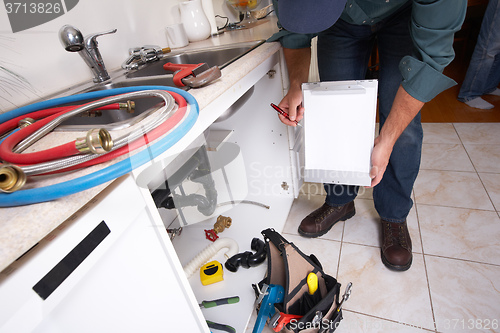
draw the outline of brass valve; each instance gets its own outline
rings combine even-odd
[[[214,225],[214,229],[217,234],[225,230],[225,229],[230,227],[232,223],[232,219],[230,217],[226,217],[221,215],[219,216],[218,216],[216,221]]]

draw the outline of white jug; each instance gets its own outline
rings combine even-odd
[[[180,2],[181,21],[183,24],[187,35],[190,42],[193,42],[203,40],[209,37],[211,33],[211,27],[209,22],[203,10],[202,5],[200,0],[193,0],[189,1]]]

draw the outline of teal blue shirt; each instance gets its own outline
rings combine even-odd
[[[442,74],[443,70],[453,59],[455,54],[453,48],[454,33],[460,29],[465,17],[468,0],[348,0],[341,17],[346,22],[359,25],[372,25],[391,15],[407,2],[412,1],[412,16],[410,30],[415,47],[414,53],[406,56],[402,59],[399,65],[403,77],[402,86],[411,96],[423,102],[428,102],[441,92],[453,86],[456,82]],[[268,41],[275,41],[279,40],[283,47],[293,49],[310,47],[311,40],[316,34],[298,34],[285,31],[278,22],[280,31],[271,37]],[[275,2],[274,9],[278,7]]]

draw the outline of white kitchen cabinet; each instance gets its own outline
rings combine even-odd
[[[222,121],[217,121],[209,127],[209,138],[213,132],[230,134],[219,147],[222,153],[226,147],[230,150],[237,146],[237,155],[229,158],[223,154],[226,163],[216,166],[213,175],[217,188],[219,205],[211,216],[205,218],[193,208],[182,209],[185,220],[177,219],[171,227],[179,227],[186,223],[180,236],[174,239],[173,244],[183,267],[202,250],[212,243],[205,238],[204,230],[212,229],[217,217],[221,215],[232,218],[232,226],[220,233],[218,237],[234,239],[238,243],[240,252],[251,251],[251,242],[254,237],[262,239],[260,232],[265,229],[271,227],[278,231],[282,230],[294,198],[290,150],[286,126],[280,122],[275,111],[270,107],[270,103],[278,103],[282,97],[281,69],[276,59],[268,65],[268,71],[251,87],[244,100],[236,103],[238,109],[227,119],[225,114]],[[224,270],[224,280],[208,286],[202,286],[198,272],[188,279],[198,302],[233,296],[240,296],[240,303],[202,310],[207,320],[227,324],[235,328],[237,332],[244,332],[249,320],[253,309],[255,298],[251,285],[258,282],[264,277],[267,267],[265,263],[259,266],[247,269],[241,267],[234,273]],[[227,259],[223,249],[211,259],[218,260],[223,266]],[[236,201],[234,205],[225,205],[230,201]],[[209,156],[219,151],[208,152]]]
[[[141,191],[131,176],[127,175],[113,183],[84,210],[77,213],[0,275],[0,332],[165,332],[165,328],[173,332],[189,331],[194,332],[203,331],[205,324],[178,262],[172,255],[173,251],[160,219],[154,217],[155,212],[150,211]],[[172,320],[172,318],[185,318],[182,320]],[[116,193],[127,193],[123,197]]]
[[[240,252],[249,251],[252,237],[260,237],[260,231],[271,226],[281,232],[294,198],[290,149],[286,126],[282,124],[269,104],[280,102],[283,90],[278,52],[254,68],[237,83],[201,110],[198,121],[190,132],[168,151],[154,161],[115,181],[81,211],[63,224],[26,254],[0,274],[0,332],[138,332],[209,332],[205,319],[230,325],[243,332],[248,323],[254,303],[254,296],[251,284],[260,281],[266,272],[265,264],[249,269],[241,268],[235,273],[225,272],[224,281],[203,287],[196,273],[188,281],[182,267],[211,242],[205,239],[203,230],[212,228],[216,216],[221,213],[233,219],[233,225],[219,236],[232,238],[238,243]],[[154,205],[149,188],[140,182],[140,175],[160,161],[167,164],[191,146],[200,146],[199,139],[205,133],[218,131],[230,134],[217,149],[223,150],[225,144],[240,149],[234,161],[217,169],[214,178],[222,184],[219,194],[219,204],[236,199],[236,204],[221,205],[211,217],[205,217],[183,229],[182,235],[170,241],[164,225],[161,212]],[[65,272],[67,278],[60,278],[56,286],[49,284],[44,300],[32,288],[56,266],[59,272]],[[219,308],[200,310],[199,301],[239,295],[240,303]],[[232,116],[222,121],[215,121],[249,89],[254,91]],[[224,264],[223,252],[213,257]],[[83,246],[85,256],[74,252]],[[65,260],[70,260],[70,268],[64,268]],[[178,221],[170,211],[169,217]]]

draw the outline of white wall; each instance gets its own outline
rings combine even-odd
[[[114,29],[118,29],[117,33],[98,37],[99,47],[106,66],[108,70],[119,68],[128,55],[128,48],[137,46],[150,45],[168,46],[163,27],[169,24],[180,22],[178,7],[180,0],[80,0],[76,7],[60,17],[36,27],[13,34],[4,7],[0,7],[0,113],[19,107],[76,84],[93,79],[90,70],[77,53],[71,53],[64,50],[59,40],[58,31],[65,24],[70,24],[80,29],[83,35]],[[231,23],[236,21],[236,13],[225,4],[224,0],[213,0],[215,14],[230,16]],[[216,23],[223,24],[219,18]]]

